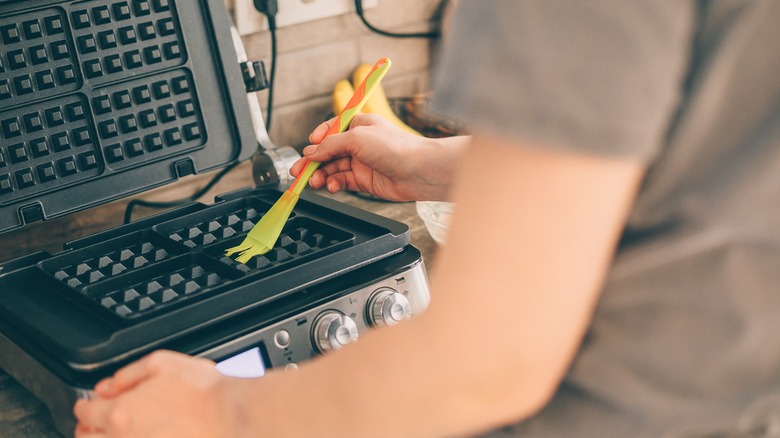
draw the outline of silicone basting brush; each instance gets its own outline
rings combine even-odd
[[[242,243],[235,247],[226,250],[226,255],[231,256],[237,253],[236,262],[245,263],[255,256],[264,254],[271,250],[278,239],[285,224],[298,200],[301,193],[308,183],[309,179],[318,168],[321,163],[312,161],[308,161],[303,171],[288,189],[284,192],[280,198],[250,231]],[[343,132],[347,130],[352,120],[360,111],[373,91],[378,85],[391,66],[391,61],[387,58],[381,58],[373,67],[345,107],[338,115],[325,136]]]

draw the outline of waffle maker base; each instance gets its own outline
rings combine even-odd
[[[423,311],[429,303],[428,277],[419,251],[408,243],[408,226],[313,194],[304,195],[273,250],[243,265],[221,255],[225,249],[240,240],[279,195],[281,188],[244,190],[217,198],[214,205],[195,204],[66,244],[64,252],[51,256],[42,252],[0,265],[0,366],[48,406],[59,432],[70,437],[75,425],[71,410],[76,399],[89,397],[94,384],[126,364],[154,350],[164,348],[213,359],[226,375],[259,377],[268,369],[295,369],[299,363],[353,341],[372,327],[393,324]]]
[[[95,384],[121,367],[157,349],[169,349],[216,360],[219,371],[232,376],[258,377],[270,369],[295,368],[300,362],[350,343],[371,327],[394,324],[425,310],[429,302],[428,280],[420,252],[410,244],[408,226],[305,191],[272,251],[243,265],[224,255],[225,249],[237,245],[280,196],[285,186],[262,187],[218,196],[213,205],[194,204],[67,243],[60,254],[36,253],[0,264],[0,366],[48,406],[58,432],[71,437],[75,424],[71,407],[78,398],[88,397]],[[261,145],[266,153],[271,145],[264,127],[255,127],[247,94],[258,86],[257,73],[234,38],[223,0],[0,0],[0,177],[0,233],[83,210],[252,157]]]

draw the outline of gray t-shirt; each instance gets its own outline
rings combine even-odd
[[[642,160],[650,167],[629,219],[594,318],[574,363],[552,402],[535,417],[490,436],[737,436],[780,432],[780,0],[591,0],[579,2],[558,0],[462,0],[453,24],[453,33],[441,60],[433,109],[470,123],[475,129],[568,150]]]

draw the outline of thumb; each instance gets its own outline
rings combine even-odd
[[[319,144],[324,138],[331,127],[336,121],[336,117],[322,123],[315,128],[310,135],[309,138],[310,143],[315,144]]]

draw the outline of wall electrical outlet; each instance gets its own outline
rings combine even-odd
[[[276,18],[277,28],[355,12],[354,0],[278,0],[279,11]],[[264,15],[258,13],[254,7],[252,0],[234,0],[234,19],[240,34],[245,35],[269,29]],[[375,8],[378,4],[378,0],[363,0],[364,9]]]

